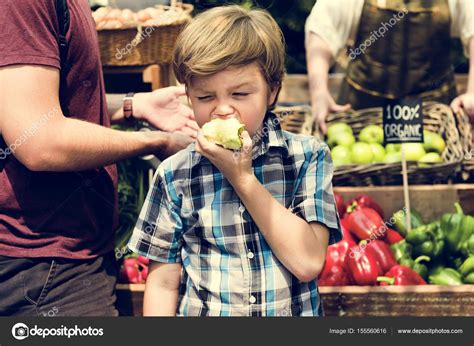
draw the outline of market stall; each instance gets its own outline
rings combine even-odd
[[[382,108],[371,108],[328,115],[328,132],[325,136],[314,126],[311,112],[308,81],[306,75],[288,75],[285,81],[276,112],[284,129],[296,133],[318,136],[329,144],[335,168],[333,182],[345,236],[342,242],[329,247],[325,267],[319,278],[319,289],[327,316],[474,316],[474,216],[474,185],[470,184],[474,175],[474,154],[472,144],[472,128],[466,115],[461,112],[454,114],[448,105],[429,101],[422,104],[424,136],[423,142],[403,144],[403,153],[406,157],[406,180],[409,187],[404,192],[403,183],[401,145],[384,144]],[[152,89],[172,84],[169,72],[173,43],[190,16],[193,6],[183,5],[169,7],[160,5],[135,12],[106,8],[94,12],[105,73],[114,74],[129,70],[144,74],[144,81],[152,82]],[[132,161],[121,166],[121,178],[119,188],[121,223],[117,238],[116,255],[122,265],[117,294],[119,311],[124,315],[141,315],[146,277],[148,273],[148,260],[129,253],[126,244],[147,190],[150,173]],[[391,264],[385,263],[375,255],[363,254],[364,258],[352,259],[355,249],[372,242],[381,248],[372,251],[383,253]],[[407,195],[409,191],[411,225],[400,226],[391,221],[394,214],[406,207]],[[335,100],[343,77],[337,74],[329,77],[329,89]],[[456,75],[458,92],[464,92],[466,88],[466,75]],[[380,235],[374,233],[375,228],[386,223],[388,232]]]

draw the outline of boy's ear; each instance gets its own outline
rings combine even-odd
[[[270,109],[273,109],[275,106],[278,99],[279,93],[281,92],[282,86],[281,84],[277,84],[277,85],[272,86],[270,90],[270,95],[268,105]]]
[[[188,105],[192,105],[191,99],[190,99],[188,86],[189,85],[185,84],[185,88],[186,96],[188,104]]]

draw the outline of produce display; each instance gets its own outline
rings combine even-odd
[[[148,272],[149,259],[142,256],[135,257],[129,257],[124,260],[120,270],[118,279],[120,283],[131,283],[136,284],[143,283],[147,280]]]
[[[448,285],[474,284],[474,216],[465,215],[459,203],[455,203],[453,212],[445,214],[429,223],[425,223],[416,209],[411,211],[411,220],[412,230],[408,232],[404,210],[397,211],[385,222],[382,208],[369,196],[361,195],[345,203],[341,195],[335,193],[335,201],[341,220],[343,239],[339,242],[328,247],[325,265],[318,279],[318,285],[323,286],[367,285],[371,286],[402,285],[423,285],[427,284]]]
[[[108,7],[101,7],[93,12],[93,17],[96,23],[96,30],[109,29],[121,29],[134,28],[138,26],[155,26],[172,24],[176,22],[187,20],[189,18],[189,14],[179,7],[173,7],[156,5],[157,6],[144,9],[137,12],[133,12],[129,9],[120,9]]]
[[[227,149],[236,150],[242,148],[242,141],[240,137],[241,134],[244,130],[245,126],[238,121],[238,120],[234,118],[224,119],[215,119],[203,125],[202,130],[203,134],[208,141],[212,142],[221,146]]]
[[[403,145],[407,161],[417,161],[421,167],[436,163],[442,162],[442,154],[446,147],[445,141],[439,134],[425,130],[424,132],[424,143],[387,144],[383,147],[384,137],[383,127],[376,125],[369,125],[363,128],[360,133],[357,141],[350,126],[344,123],[334,123],[328,127],[327,134],[327,142],[331,149],[331,154],[334,165],[339,166],[358,164],[387,163],[392,163],[401,162],[402,158],[401,149]]]

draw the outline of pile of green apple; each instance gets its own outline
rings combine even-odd
[[[345,123],[338,122],[329,126],[327,132],[327,142],[331,149],[331,154],[334,165],[339,166],[355,164],[388,163],[392,163],[401,162],[402,158],[401,150],[402,146],[404,147],[405,155],[407,161],[416,161],[420,163],[420,166],[428,166],[430,164],[443,162],[441,156],[446,147],[445,141],[439,134],[425,130],[424,133],[424,143],[387,144],[384,148],[384,132],[382,127],[377,125],[369,125],[363,128],[360,133],[357,141],[350,126]]]

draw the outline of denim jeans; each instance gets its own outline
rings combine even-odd
[[[114,254],[113,253],[88,260],[73,260],[54,258],[15,258],[0,256],[0,316],[50,316],[119,316],[115,306],[116,297],[115,292],[115,287],[118,269]]]

